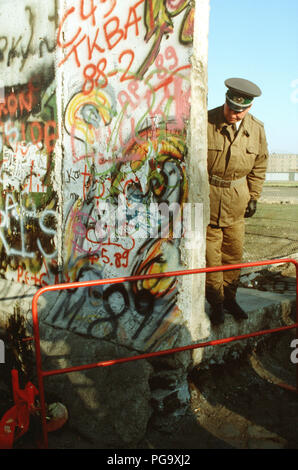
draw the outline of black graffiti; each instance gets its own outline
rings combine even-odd
[[[118,321],[124,314],[129,308],[129,299],[127,291],[123,285],[111,285],[102,293],[96,289],[92,289],[92,295],[102,300],[105,310],[108,315],[100,318],[96,318],[93,322],[89,324],[87,334],[92,335],[94,328],[98,329],[102,324],[108,324],[108,331],[103,338],[108,339],[116,338],[118,326]]]
[[[1,63],[4,59],[4,53],[8,45],[8,41],[7,37],[3,36],[1,37],[0,38],[0,42],[4,42],[4,44],[1,48],[0,46],[0,61]]]
[[[146,289],[142,289],[135,294],[135,307],[139,314],[143,316],[148,316],[152,314],[154,309],[154,303],[155,299],[153,295],[147,290]]]
[[[81,175],[81,172],[79,170],[75,170],[75,172],[71,167],[70,169],[66,169],[66,183],[70,183],[71,181],[75,181],[79,179]]]
[[[132,338],[135,339],[142,333],[146,325],[149,327],[147,334],[147,339],[151,336],[156,327],[160,325],[164,319],[172,309],[175,302],[175,296],[169,301],[157,300],[154,295],[144,288],[136,293],[134,293],[130,285],[118,284],[112,284],[108,286],[94,286],[89,288],[84,292],[75,288],[59,294],[57,301],[50,315],[50,324],[64,323],[64,328],[81,331],[80,323],[83,321],[86,325],[86,333],[88,336],[99,337],[106,340],[112,340],[117,337],[120,321],[126,314],[133,315],[133,310],[141,316],[140,323]],[[78,277],[81,280],[90,277],[90,268],[86,267],[79,270]],[[154,315],[154,309],[158,305],[158,314]],[[97,270],[96,278],[102,278]],[[95,271],[91,270],[93,273],[92,277],[94,277]]]
[[[129,306],[129,301],[127,291],[123,285],[112,285],[106,289],[103,294],[103,301],[105,309],[108,313],[116,318],[122,316],[127,310]],[[117,302],[120,308],[115,309],[115,305],[111,304],[111,297],[115,295],[116,294],[122,298],[122,302]]]
[[[35,31],[35,27],[37,20],[35,15],[30,7],[26,5],[25,10],[27,12],[30,35],[26,45],[23,44],[23,35],[14,36],[10,39],[4,35],[0,37],[0,62],[5,61],[5,53],[7,56],[6,65],[9,67],[16,58],[22,57],[22,59],[19,71],[22,71],[30,55],[36,55],[37,53],[33,46],[33,40],[36,34]],[[46,36],[40,38],[38,52],[39,58],[42,58],[46,47],[47,52],[51,53],[56,49],[55,40],[52,41],[52,46]],[[53,16],[49,16],[48,19],[56,24],[57,20],[56,10],[57,6],[55,0],[55,13]]]

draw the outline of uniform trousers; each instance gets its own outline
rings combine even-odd
[[[226,227],[220,227],[212,225],[208,225],[206,239],[206,266],[209,267],[232,264],[237,264],[242,262],[245,227],[243,219],[230,226]],[[207,301],[211,304],[216,304],[221,303],[225,300],[230,300],[235,299],[240,275],[240,270],[234,270],[206,273],[206,295]]]

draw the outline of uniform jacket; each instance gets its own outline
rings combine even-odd
[[[257,200],[260,196],[265,177],[268,158],[268,152],[266,138],[263,123],[247,112],[236,135],[232,125],[227,124],[224,119],[223,106],[208,111],[208,169],[210,185],[210,224],[221,226],[229,226],[243,219],[248,202],[252,198]],[[223,187],[212,184],[210,180],[211,175],[227,181],[232,181],[232,185],[228,187]]]

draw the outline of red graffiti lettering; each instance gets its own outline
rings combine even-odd
[[[45,286],[49,285],[43,280],[43,278],[48,275],[45,273],[43,273],[38,276],[37,274],[31,275],[31,281],[33,281],[35,286]]]
[[[28,90],[27,97],[22,91],[19,95],[19,105],[21,113],[22,115],[25,108],[27,112],[31,112],[33,104],[33,90],[37,90],[30,82],[28,85]]]
[[[134,75],[127,75],[130,70],[135,57],[133,50],[129,49],[122,52],[119,57],[118,62],[121,63],[123,57],[129,55],[131,57],[128,65],[126,69],[122,75],[120,79],[120,82],[127,81],[125,80],[130,80],[135,78]]]
[[[17,282],[19,282],[28,285],[32,285],[32,284],[39,287],[42,286],[47,286],[48,284],[43,278],[48,275],[46,274],[48,273],[40,273],[39,275],[35,273],[33,274],[26,270],[26,271],[20,266],[18,266],[17,271]]]
[[[118,17],[114,16],[104,24],[103,28],[104,30],[105,37],[108,47],[109,50],[113,49],[116,45],[120,42],[124,35],[124,31],[120,28],[119,29],[120,23],[120,21]],[[115,28],[108,30],[109,25],[115,24],[116,22]],[[115,42],[111,42],[111,40],[116,36]]]
[[[28,128],[31,140],[34,145],[39,146],[41,144],[45,147],[48,154],[52,153],[54,150],[56,141],[58,137],[56,127],[57,129],[57,125],[55,121],[50,120],[50,121],[44,123],[40,123],[39,121],[28,122]],[[7,145],[11,146],[12,144],[16,145],[16,149],[18,149],[18,145],[20,141],[26,142],[26,124],[23,122],[20,123],[20,128],[14,123],[9,121],[4,125],[0,121],[0,124],[3,128],[3,140]],[[20,152],[21,151],[24,156],[27,153],[28,149],[25,150],[21,148]]]
[[[80,14],[82,19],[85,20],[92,16],[92,25],[95,26],[96,22],[94,12],[96,11],[97,7],[98,6],[94,6],[94,0],[88,0],[92,2],[91,3],[90,12],[86,15],[84,14],[85,8],[84,9],[85,4],[85,0],[81,0],[80,9]]]
[[[93,52],[95,48],[101,53],[104,53],[105,51],[106,50],[102,48],[96,43],[99,32],[99,28],[97,28],[94,40],[93,39],[92,47],[90,43],[90,39],[89,35],[87,39],[88,49],[88,60],[91,60],[93,55]]]
[[[2,115],[7,115],[8,113],[8,111],[5,105],[7,103],[0,102],[0,117],[2,117]]]
[[[83,177],[83,199],[85,200],[89,189],[93,181],[93,175],[89,172],[87,170],[87,165],[85,165],[85,167],[84,172],[81,173]]]
[[[8,111],[11,117],[15,115],[17,111],[18,107],[18,100],[16,96],[13,93],[9,95],[7,99],[7,105]]]
[[[75,7],[72,7],[65,13],[58,29],[57,38],[57,45],[62,48],[66,48],[68,47],[76,40],[80,33],[82,29],[83,28],[79,27],[76,33],[72,38],[72,39],[67,42],[63,43],[61,42],[60,38],[63,26],[66,21],[67,18],[75,11]]]
[[[83,73],[85,80],[83,87],[83,94],[89,94],[93,90],[95,86],[98,88],[105,88],[108,83],[107,75],[106,77],[105,71],[107,64],[107,59],[103,58],[99,60],[96,66],[93,64],[88,64],[84,69]],[[90,69],[90,75],[89,71]]]
[[[37,121],[35,122],[30,123],[30,133],[32,142],[36,145],[37,144],[43,140],[43,132],[41,124]],[[34,129],[37,129],[38,135],[36,138],[35,135]]]
[[[114,9],[116,5],[117,0],[112,0],[112,5],[110,9],[104,16],[104,18],[108,17],[112,12]],[[101,3],[105,3],[107,1],[105,0],[100,0]]]
[[[17,282],[20,282],[22,278],[23,274],[23,270],[24,271],[22,267],[20,266],[18,266],[17,273]]]
[[[58,28],[57,37],[57,45],[63,49],[69,49],[58,65],[59,66],[63,65],[73,54],[77,67],[81,67],[81,59],[79,53],[79,47],[85,40],[87,44],[88,60],[91,61],[95,52],[102,54],[107,50],[113,50],[121,41],[127,39],[130,31],[137,37],[140,33],[139,22],[142,21],[142,16],[137,13],[137,8],[146,0],[139,0],[134,5],[129,8],[126,21],[122,28],[120,18],[116,15],[111,17],[99,27],[97,26],[96,15],[97,5],[95,5],[95,0],[88,0],[88,5],[86,6],[87,0],[80,0],[79,10],[78,14],[81,20],[85,22],[91,19],[91,23],[92,27],[97,27],[95,32],[92,38],[90,34],[83,34],[81,26],[78,26],[75,33],[69,38],[63,38],[63,27],[67,24],[71,30],[70,21],[72,16],[76,11],[75,5],[66,11]],[[131,60],[126,71],[122,77],[122,80],[130,79],[127,73],[134,59],[134,54],[132,50],[128,51],[124,51],[118,60],[121,62],[123,56],[130,53]],[[116,5],[116,0],[112,4],[110,11],[104,15],[104,18],[108,17]],[[102,33],[102,37],[100,40],[100,33]]]
[[[21,122],[21,136],[23,141],[26,141],[26,136],[25,131],[26,133],[25,128],[25,123],[23,122]]]
[[[31,81],[28,84],[28,88],[27,92],[21,91],[16,94],[11,92],[8,97],[5,98],[5,101],[0,103],[0,117],[9,113],[10,117],[18,116],[18,112],[23,116],[25,109],[28,113],[32,110],[34,102],[36,99],[33,92],[38,90],[38,88],[35,88]]]
[[[138,22],[142,20],[142,17],[138,17],[136,12],[136,8],[144,2],[144,0],[141,0],[134,5],[135,6],[130,7],[127,21],[124,27],[124,39],[127,39],[127,33],[129,28],[133,26],[135,26],[135,35],[138,36],[139,34]],[[130,18],[133,17],[132,21],[130,21]]]
[[[133,102],[127,92],[123,90],[124,91],[120,91],[118,95],[118,100],[121,106],[123,112],[126,113],[126,111],[129,105],[130,105],[132,109],[136,109],[137,105],[138,104],[133,103]]]
[[[66,62],[71,55],[72,54],[74,54],[76,63],[79,68],[81,65],[81,63],[80,63],[77,49],[80,45],[85,39],[86,37],[86,33],[80,40],[78,43],[74,44],[69,53],[62,59],[58,65],[59,66]]]

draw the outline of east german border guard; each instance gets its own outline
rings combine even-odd
[[[249,113],[255,98],[261,96],[261,90],[256,84],[241,78],[231,78],[224,81],[227,88],[225,104],[208,112],[208,167],[210,194],[210,222],[207,228],[206,245],[206,267],[241,263],[242,259],[245,228],[245,218],[253,216],[256,211],[257,201],[260,196],[265,177],[268,158],[267,143],[263,123]],[[211,323],[216,325],[224,322],[225,310],[233,315],[236,320],[248,319],[247,315],[236,301],[236,294],[241,270],[230,270],[221,272],[206,273],[206,297],[211,307]]]

